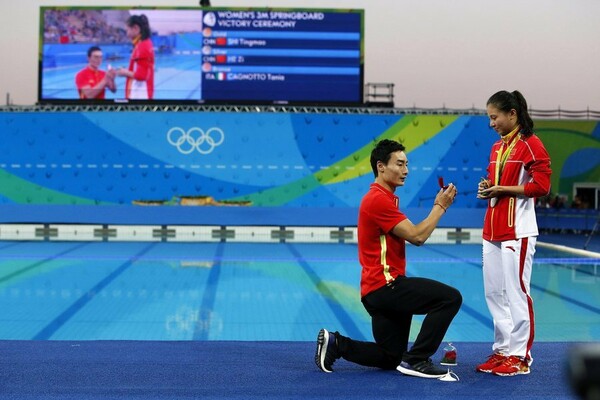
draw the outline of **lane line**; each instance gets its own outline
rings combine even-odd
[[[58,316],[32,338],[32,340],[48,340],[66,323],[76,314],[91,301],[105,288],[132,265],[137,260],[159,243],[160,242],[154,242],[143,248],[139,253],[138,253],[120,266],[83,295],[62,313]]]
[[[321,279],[311,266],[301,255],[293,244],[287,242],[287,247],[297,260],[296,261],[303,269],[313,283],[316,289],[321,295],[333,313],[341,324],[346,334],[354,339],[363,341],[367,340],[353,320],[351,316],[347,313],[344,307],[337,301],[333,293]]]

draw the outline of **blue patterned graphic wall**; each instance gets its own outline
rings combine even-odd
[[[428,207],[439,188],[437,181],[439,176],[459,187],[456,207],[481,208],[486,204],[477,200],[474,195],[478,180],[485,173],[490,145],[498,138],[485,116],[437,115],[313,114],[197,112],[141,112],[0,112],[0,135],[3,144],[0,153],[0,204],[65,205],[130,205],[136,202],[154,202],[168,205],[179,204],[182,198],[212,198],[217,203],[237,202],[259,207],[357,207],[363,194],[374,179],[368,159],[374,142],[385,137],[400,140],[407,148],[410,172],[406,186],[397,190],[403,207]],[[577,171],[578,179],[597,180],[600,169],[600,129],[597,122],[574,123],[545,121],[538,132],[558,161],[553,164],[553,184],[559,188],[561,171]],[[556,146],[559,135],[571,134],[570,146]],[[570,155],[585,154],[585,160]]]

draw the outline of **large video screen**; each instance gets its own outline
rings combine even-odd
[[[39,103],[158,103],[169,102],[203,104],[316,104],[357,105],[363,102],[364,10],[203,8],[40,7],[40,46],[38,99]]]

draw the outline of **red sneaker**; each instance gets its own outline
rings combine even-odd
[[[487,361],[477,366],[476,367],[476,371],[481,372],[487,373],[491,373],[493,369],[501,365],[508,357],[498,353],[490,355]]]
[[[503,363],[492,370],[492,374],[500,376],[512,376],[522,374],[529,374],[530,370],[527,362],[516,356],[508,356]]]

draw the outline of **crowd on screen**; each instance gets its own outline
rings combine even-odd
[[[124,27],[116,26],[109,24],[105,16],[101,10],[46,10],[44,14],[44,43],[51,43],[129,43]]]

